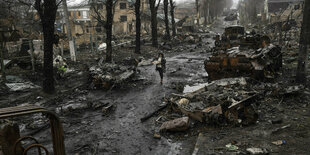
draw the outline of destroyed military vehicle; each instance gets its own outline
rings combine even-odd
[[[238,19],[238,13],[232,13],[230,14],[223,19],[226,21],[233,21]]]
[[[262,48],[256,50],[254,49],[249,49],[245,50],[240,48],[241,47],[236,47],[232,48],[227,51],[218,51],[214,54],[208,59],[204,61],[205,69],[209,75],[209,80],[214,80],[223,78],[232,77],[249,76],[259,80],[264,79],[271,79],[275,77],[282,67],[282,54],[281,47],[270,44]]]
[[[212,56],[204,62],[205,68],[209,75],[209,80],[214,80],[223,78],[227,77],[250,76],[259,79],[274,78],[282,66],[282,58],[281,47],[270,44],[270,39],[268,36],[264,36],[257,34],[253,31],[250,33],[246,33],[244,27],[240,26],[231,26],[226,28],[225,27],[225,31],[221,37],[218,35],[215,42],[216,47],[212,50],[214,51]]]
[[[264,41],[269,42],[270,42],[270,38],[267,36],[263,36],[255,33],[257,32],[253,31],[250,33],[246,33],[245,29],[243,26],[235,25],[233,26],[226,27],[224,33],[221,35],[217,35],[215,39],[215,46],[213,50],[217,51],[218,50],[225,50],[229,49],[233,47],[237,47],[253,49],[257,49],[263,47],[261,46]]]

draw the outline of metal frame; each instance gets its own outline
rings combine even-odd
[[[20,106],[4,108],[0,109],[0,119],[10,118],[11,117],[15,117],[32,114],[37,113],[41,113],[46,114],[50,121],[51,132],[52,136],[53,144],[53,151],[55,155],[65,155],[65,150],[64,139],[63,128],[60,119],[53,113],[42,107],[34,105],[29,105],[25,106]],[[39,144],[33,144],[26,148],[24,154],[30,149],[34,147],[37,147],[38,149],[43,148],[46,152],[48,155],[47,149],[43,146]],[[34,139],[31,137],[21,137],[16,143],[16,144],[22,140],[27,139]]]

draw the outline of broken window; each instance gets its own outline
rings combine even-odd
[[[127,7],[126,3],[120,3],[120,9],[126,9]]]
[[[127,20],[127,16],[120,16],[120,21],[122,22],[126,22]]]

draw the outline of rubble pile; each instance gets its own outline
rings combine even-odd
[[[251,105],[259,96],[264,90],[253,90],[248,88],[249,84],[245,78],[230,78],[228,79],[223,79],[211,82],[204,87],[195,91],[183,94],[184,95],[173,94],[169,101],[173,106],[175,111],[180,112],[194,120],[202,122],[205,122],[209,124],[224,125],[227,123],[231,122],[231,123],[247,125],[256,122],[257,118],[257,114]]]
[[[89,70],[90,74],[91,88],[96,89],[105,89],[107,90],[112,88],[115,86],[120,85],[134,76],[136,71],[136,66],[132,65],[122,65],[111,63],[99,63],[98,65],[94,66],[92,66]]]
[[[279,98],[287,96],[300,94],[304,87],[300,86],[290,86],[280,85],[277,83],[260,83],[250,78],[240,77],[242,78],[229,78],[213,81],[210,83],[206,83],[204,87],[184,94],[178,94],[172,93],[167,101],[172,108],[172,112],[169,113],[168,116],[160,116],[156,121],[163,117],[178,116],[178,118],[174,117],[175,119],[163,122],[160,128],[160,131],[184,131],[188,129],[187,116],[191,120],[200,122],[212,126],[226,126],[228,125],[245,126],[251,125],[256,123],[262,108],[265,108],[261,104],[265,100],[271,97]]]
[[[180,34],[174,37],[174,41],[181,42],[185,42],[191,44],[195,44],[201,42],[202,38],[201,35],[195,34],[183,33],[185,34]]]

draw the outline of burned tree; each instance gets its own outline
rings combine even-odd
[[[207,25],[209,21],[210,13],[210,0],[204,0],[203,3],[202,7],[204,20],[204,26],[208,26]]]
[[[136,24],[136,42],[135,53],[140,53],[140,42],[141,28],[141,24],[140,9],[140,0],[136,0],[135,4],[135,8]]]
[[[56,0],[45,0],[43,3],[42,0],[36,0],[34,6],[34,7],[37,11],[40,17],[43,30],[44,42],[44,73],[43,88],[44,92],[49,93],[53,93],[55,89],[54,85],[53,62],[53,53],[54,33],[54,25],[56,16],[57,8]]]
[[[175,2],[174,4],[173,0],[170,0],[170,11],[171,17],[172,31],[172,35],[175,36],[176,36],[176,29],[174,16]]]
[[[168,0],[164,0],[164,8],[165,20],[164,18],[165,25],[165,29],[166,29],[165,33],[166,33],[164,38],[168,40],[170,40],[170,36],[169,25],[168,10],[168,4],[169,6]]]
[[[106,42],[107,46],[106,55],[106,62],[112,62],[112,32],[113,16],[113,0],[107,0],[106,3],[106,26],[105,24],[106,32]]]
[[[157,11],[161,0],[158,1],[157,6],[156,4],[156,0],[149,0],[151,15],[151,21],[152,37],[152,45],[155,47],[159,46],[158,45],[158,41],[157,26]]]
[[[195,0],[196,9],[197,17],[197,24],[199,27],[199,0]]]
[[[310,1],[308,0],[305,1],[305,2],[303,14],[303,21],[301,30],[300,41],[299,49],[298,62],[297,73],[296,77],[296,81],[300,83],[304,83],[308,80],[306,80],[308,63],[308,47],[310,43],[310,36],[309,38],[310,32]]]
[[[98,23],[97,25],[103,25],[106,33],[106,42],[107,46],[106,51],[106,62],[110,63],[111,61],[112,63],[112,29],[113,21],[115,10],[116,5],[118,1],[119,0],[92,0],[91,3],[92,11],[93,11],[92,16]],[[104,5],[105,5],[106,9],[105,8],[106,13],[104,14],[102,10]],[[96,29],[97,31],[97,27],[96,25]]]

